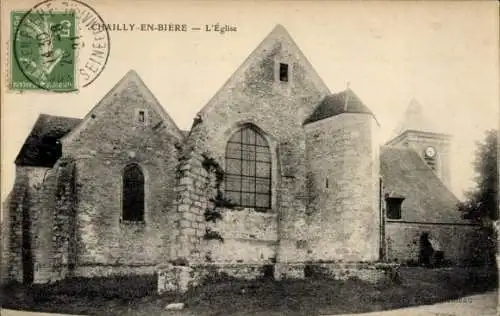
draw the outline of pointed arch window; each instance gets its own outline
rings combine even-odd
[[[122,205],[122,220],[127,221],[144,221],[144,176],[140,167],[136,164],[130,164],[125,167],[123,174],[123,182]]]
[[[268,142],[255,127],[250,125],[242,128],[233,134],[227,144],[226,151],[225,193],[227,198],[233,203],[238,206],[253,208],[263,210],[271,208],[271,173],[272,167],[270,150]]]

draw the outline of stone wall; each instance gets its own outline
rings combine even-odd
[[[215,205],[213,200],[217,194],[216,172],[213,168],[204,165],[207,159],[211,158],[191,150],[181,160],[178,183],[176,188],[177,196],[176,200],[177,210],[175,217],[176,226],[174,246],[170,255],[171,260],[184,259],[191,264],[201,264],[213,262],[222,263],[241,263],[270,262],[276,259],[277,235],[277,214],[273,212],[263,213],[248,209],[237,208],[231,209],[218,207],[217,211],[221,213],[221,218],[211,222],[206,219],[204,215],[207,208],[213,209]],[[224,240],[212,239],[207,239],[207,231],[217,232]]]
[[[308,183],[310,194],[310,202],[308,210],[308,216],[310,243],[309,248],[309,260],[314,261],[322,260],[369,261],[376,261],[378,257],[380,235],[379,192],[378,185],[379,177],[378,154],[377,147],[374,141],[377,127],[372,116],[367,114],[354,114],[347,113],[306,125],[308,162],[310,172]]]
[[[386,235],[386,241],[387,260],[393,262],[405,263],[409,261],[417,261],[419,256],[420,242],[420,237],[423,232],[429,232],[439,243],[444,253],[445,260],[450,260],[455,264],[465,264],[470,257],[472,248],[471,246],[474,241],[476,226],[472,225],[444,224],[408,223],[395,222],[387,222],[385,227]]]
[[[34,238],[36,264],[35,273],[35,283],[44,282],[53,279],[59,279],[63,277],[60,273],[61,264],[56,264],[54,257],[54,245],[61,236],[62,231],[54,232],[54,223],[57,212],[57,204],[56,199],[57,195],[58,165],[54,168],[47,170],[36,201],[36,205],[37,221],[33,228]]]
[[[28,180],[26,174],[20,170],[16,168],[16,177],[6,210],[3,211],[2,234],[3,249],[2,256],[2,276],[3,282],[7,282],[10,280],[22,281],[22,245],[22,214],[28,189],[27,187]]]
[[[172,218],[174,224],[174,228],[172,238],[172,245],[169,254],[171,260],[175,260],[179,259],[186,260],[190,263],[197,262],[201,262],[202,258],[201,241],[204,235],[206,228],[206,221],[203,214],[208,205],[208,201],[211,196],[215,196],[215,174],[206,169],[202,166],[203,158],[201,154],[193,152],[186,144],[185,151],[180,160],[177,176],[177,184],[175,188],[176,195],[174,203],[175,212]]]
[[[264,266],[257,264],[228,264],[202,265],[183,266],[164,265],[157,267],[158,285],[158,291],[160,294],[166,292],[185,292],[189,289],[197,286],[208,280],[218,280],[231,278],[251,280],[264,277]]]
[[[51,207],[54,211],[53,215],[52,238],[52,260],[53,270],[57,273],[57,277],[62,279],[68,276],[72,276],[77,260],[77,244],[80,238],[77,234],[76,221],[76,210],[78,197],[77,195],[76,178],[77,174],[76,165],[74,161],[70,159],[60,159],[53,168],[57,171],[54,193],[55,193],[55,208]]]
[[[5,199],[2,204],[1,214],[0,231],[1,246],[0,251],[0,284],[6,284],[9,280],[10,251],[11,230],[9,214],[10,216],[10,207],[12,200],[14,194],[11,192]]]
[[[16,166],[16,176],[8,207],[3,215],[5,221],[4,226],[5,236],[3,231],[2,233],[5,247],[2,256],[2,270],[6,273],[7,279],[13,279],[22,282],[24,273],[23,268],[23,216],[26,223],[24,229],[30,231],[24,233],[24,237],[29,238],[30,248],[25,250],[29,252],[28,256],[31,257],[34,279],[38,280],[39,264],[37,259],[42,250],[40,239],[36,232],[44,224],[42,218],[44,214],[39,209],[37,204],[42,184],[49,168],[40,167]]]
[[[223,242],[216,240],[208,240],[202,242],[205,255],[205,259],[210,258],[210,262],[221,263],[273,263],[276,259],[277,237],[277,215],[274,213],[263,213],[255,212],[251,209],[234,210],[228,209],[223,211],[223,219],[214,223],[208,223],[207,225],[211,230],[222,232],[224,240]]]
[[[112,90],[86,117],[80,129],[70,133],[67,138],[63,138],[63,157],[75,161],[76,179],[76,216],[77,256],[75,264],[79,275],[96,274],[92,271],[112,271],[114,266],[117,272],[128,266],[150,266],[168,260],[172,238],[175,234],[174,219],[176,212],[174,205],[180,142],[177,127],[170,124],[153,104],[155,102],[145,90],[139,80],[132,76],[119,84],[119,88]],[[128,164],[138,164],[144,176],[145,209],[143,221],[129,222],[122,219],[123,170]],[[144,114],[144,120],[139,121],[137,114],[141,110]],[[101,265],[109,268],[100,269]]]
[[[311,114],[315,107],[329,92],[302,54],[284,31],[278,30],[260,45],[200,112],[186,141],[187,155],[183,171],[186,176],[180,179],[179,210],[182,218],[179,222],[183,231],[179,237],[178,252],[175,256],[187,256],[194,260],[204,260],[199,249],[207,248],[217,256],[217,260],[228,262],[239,260],[246,262],[256,262],[272,255],[272,240],[277,240],[276,251],[276,260],[282,262],[304,261],[308,252],[305,245],[307,239],[306,218],[306,167],[305,136],[302,123]],[[250,238],[245,240],[229,237],[226,244],[217,245],[205,244],[198,234],[204,232],[203,224],[200,220],[207,201],[203,200],[203,186],[207,183],[205,171],[200,168],[203,153],[212,158],[224,169],[226,144],[235,131],[249,123],[259,130],[269,144],[272,160],[272,207],[267,212],[274,215],[265,216],[249,209],[244,219],[256,223],[264,218],[271,222],[276,221],[274,237]],[[276,74],[280,61],[289,64],[290,77],[288,82],[280,82]],[[222,236],[229,235],[232,228],[221,222]],[[230,253],[241,246],[237,253]],[[201,188],[195,188],[199,181]],[[252,255],[242,255],[245,251]],[[195,186],[192,192],[189,186]],[[255,247],[260,249],[253,253]]]
[[[345,280],[353,278],[372,283],[377,283],[382,281],[391,280],[397,273],[399,266],[395,264],[385,263],[361,262],[334,262],[332,263],[314,263],[306,266],[306,270],[305,277],[323,277],[332,278],[338,280]]]
[[[101,265],[97,264],[85,265],[80,265],[76,267],[72,273],[73,276],[78,277],[92,278],[93,277],[104,277],[122,275],[151,275],[155,274],[156,269],[156,265],[149,265],[145,264],[135,265],[131,265],[124,263],[125,264]]]
[[[158,280],[158,291],[160,294],[166,292],[184,292],[201,284],[207,281],[217,281],[233,279],[246,280],[273,278],[273,269],[285,272],[280,278],[294,279],[315,278],[325,278],[337,280],[359,279],[366,282],[375,283],[393,280],[393,277],[397,275],[398,265],[386,263],[360,262],[356,263],[336,262],[328,263],[299,263],[268,265],[254,264],[219,264],[184,266],[161,265],[156,268]]]
[[[62,166],[61,160],[53,168],[17,167],[23,173],[27,173],[30,179],[27,193],[23,202],[23,207],[27,207],[29,211],[31,252],[34,283],[42,283],[63,278],[68,275],[68,268],[75,255],[71,253],[74,237],[71,233],[71,227],[74,227],[73,200],[74,196],[72,190],[72,165]],[[11,264],[14,269],[23,269],[23,263],[21,261]],[[17,175],[22,179],[22,174]]]

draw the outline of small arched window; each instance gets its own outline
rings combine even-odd
[[[122,213],[122,219],[125,221],[144,221],[144,176],[140,167],[136,164],[131,164],[125,167],[123,175]]]
[[[238,206],[260,209],[267,209],[271,208],[271,169],[272,165],[271,160],[270,149],[268,143],[258,130],[253,126],[245,126],[234,134],[227,143],[226,152],[225,195],[233,203]]]

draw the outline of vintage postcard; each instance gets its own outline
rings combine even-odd
[[[222,1],[7,0],[2,2],[1,169],[1,315],[218,315],[496,315],[498,302],[497,277],[498,204],[499,32],[498,4],[493,1],[472,2]]]

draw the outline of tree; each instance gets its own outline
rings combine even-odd
[[[476,143],[477,148],[473,164],[476,175],[474,179],[476,184],[474,188],[466,193],[466,201],[462,203],[459,208],[464,212],[464,218],[480,222],[498,220],[498,162],[497,157],[498,135],[498,131],[494,130],[487,130],[484,141]]]
[[[463,212],[463,217],[474,221],[480,224],[478,231],[476,233],[476,238],[473,242],[471,257],[472,263],[479,264],[487,263],[491,264],[495,262],[495,256],[497,248],[497,238],[498,234],[492,222],[498,220],[498,153],[497,149],[498,145],[498,131],[494,130],[486,131],[484,141],[475,143],[477,147],[473,165],[475,173],[475,187],[466,193],[466,201],[459,203],[459,210]]]

